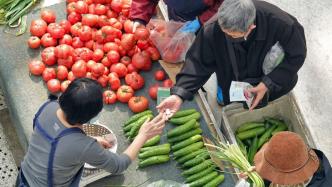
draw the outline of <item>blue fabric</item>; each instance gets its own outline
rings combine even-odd
[[[194,33],[198,31],[201,25],[200,24],[199,20],[197,19],[194,20],[189,22],[188,22],[180,28],[180,32],[187,32]]]
[[[223,97],[222,90],[220,86],[218,86],[217,93],[217,101],[219,104],[223,104]]]

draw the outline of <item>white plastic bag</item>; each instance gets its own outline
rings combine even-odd
[[[174,181],[168,180],[161,180],[157,181],[147,185],[147,187],[189,187],[189,185],[187,184],[182,184]]]
[[[279,65],[282,61],[284,58],[284,56],[285,54],[283,49],[279,42],[275,42],[277,43],[271,47],[270,51],[266,54],[263,64],[263,71],[265,75],[266,75],[273,71],[273,69]]]

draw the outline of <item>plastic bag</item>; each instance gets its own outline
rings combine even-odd
[[[236,184],[235,187],[250,187],[250,183],[248,182],[244,179],[240,178]]]
[[[263,71],[265,75],[266,75],[273,71],[273,69],[281,63],[283,59],[285,54],[283,49],[279,42],[275,42],[277,43],[271,47],[270,51],[266,54],[263,64]]]
[[[163,60],[170,63],[174,63],[181,62],[185,60],[185,56],[188,50],[192,44],[195,38],[195,33],[189,32],[182,32],[178,30],[186,23],[171,21],[167,22],[163,20],[159,19],[152,19],[147,26],[148,29],[150,29],[150,39],[158,49],[161,55]]]
[[[187,184],[182,184],[174,181],[168,180],[161,180],[154,182],[146,186],[149,187],[189,187],[189,185]]]

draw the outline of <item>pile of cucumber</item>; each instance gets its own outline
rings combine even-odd
[[[250,163],[253,164],[254,157],[257,152],[275,133],[288,130],[288,126],[281,120],[280,120],[273,118],[267,118],[262,122],[250,122],[242,124],[236,131],[235,137],[240,148],[243,153],[247,158]]]
[[[176,126],[178,126],[168,131],[167,135],[168,141],[171,145],[171,149],[173,153],[175,159],[181,166],[183,170],[182,175],[187,179],[184,181],[192,187],[198,186],[211,187],[215,187],[224,181],[224,175],[217,173],[217,167],[211,159],[209,153],[205,148],[202,139],[202,130],[198,121],[201,116],[199,112],[194,109],[186,109],[178,112],[173,115],[173,117],[168,121]]]

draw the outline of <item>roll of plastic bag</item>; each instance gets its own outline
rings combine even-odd
[[[270,50],[266,55],[264,59],[263,66],[263,71],[265,75],[269,74],[271,72],[283,61],[285,54],[283,49],[279,42],[279,41],[274,45],[272,46]]]
[[[187,184],[177,183],[179,182],[168,180],[158,180],[160,181],[156,181],[147,185],[147,187],[189,187],[189,185]]]

